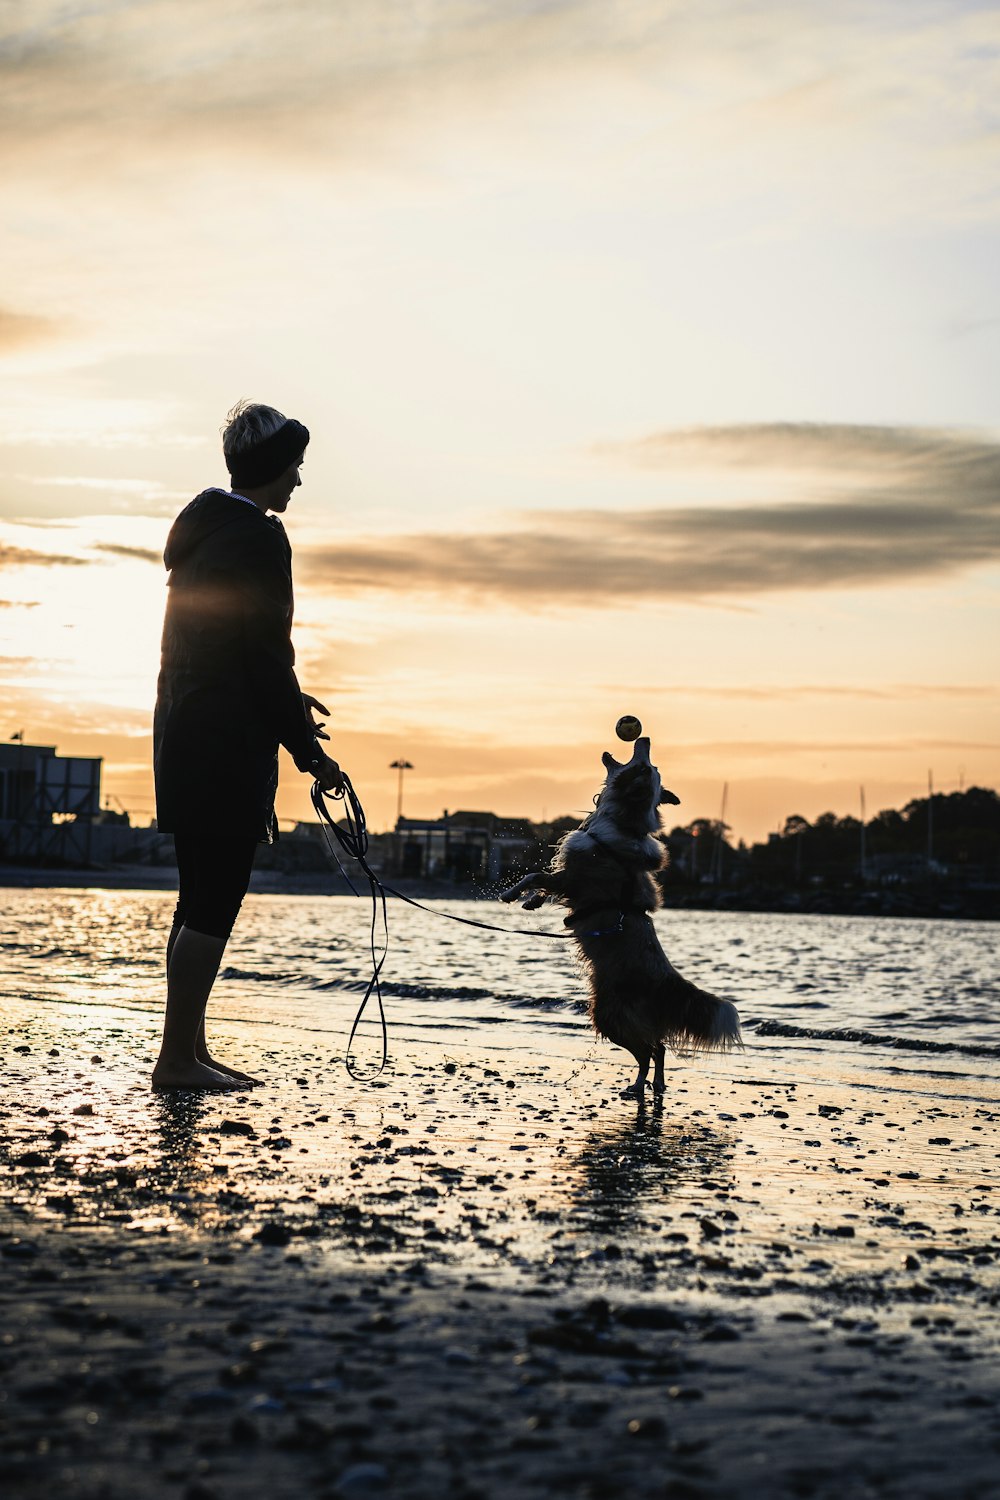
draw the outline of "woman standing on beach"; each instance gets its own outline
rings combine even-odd
[[[180,890],[167,949],[167,996],[162,1045],[152,1078],[154,1089],[244,1089],[257,1080],[212,1058],[205,1039],[205,1009],[227,942],[249,884],[256,846],[277,836],[274,808],[280,743],[289,751],[297,768],[317,779],[325,791],[340,789],[341,769],[317,744],[325,735],[310,712],[328,713],[319,701],[300,692],[293,665],[291,549],[280,520],[301,480],[299,472],[310,433],[305,426],[264,405],[240,403],[229,415],[222,442],[232,489],[209,488],[189,503],[173,523],[164,554],[169,586],[154,725],[154,764],[158,829],[174,833]]]

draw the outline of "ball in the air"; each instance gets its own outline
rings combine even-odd
[[[622,740],[628,742],[636,740],[642,732],[642,725],[637,717],[630,715],[623,715],[617,722],[615,729],[616,735]]]

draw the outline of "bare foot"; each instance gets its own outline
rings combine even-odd
[[[198,1061],[191,1061],[190,1063],[169,1065],[158,1062],[154,1068],[152,1076],[152,1089],[157,1090],[183,1090],[224,1091],[237,1090],[244,1087],[236,1078]]]
[[[259,1086],[265,1081],[234,1068],[219,1061],[209,1055],[199,1056],[198,1061],[215,1071],[249,1086]]]

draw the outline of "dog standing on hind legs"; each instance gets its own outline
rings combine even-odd
[[[523,908],[533,911],[550,898],[569,908],[565,920],[578,944],[589,982],[591,1019],[598,1034],[631,1052],[638,1065],[638,1076],[622,1097],[643,1097],[652,1060],[654,1095],[663,1095],[666,1046],[680,1053],[732,1050],[742,1045],[736,1007],[688,982],[672,967],[659,942],[649,913],[662,905],[656,874],[667,862],[666,849],[658,837],[660,804],[678,804],[679,798],[663,789],[659,773],[650,761],[648,737],[636,739],[631,760],[622,765],[606,752],[602,759],[608,775],[591,816],[559,842],[549,869],[527,875],[500,898],[509,903],[528,893]]]

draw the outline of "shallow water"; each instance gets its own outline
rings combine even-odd
[[[744,1023],[748,1050],[741,1058],[701,1061],[695,1066],[751,1076],[762,1068],[778,1076],[862,1082],[872,1072],[923,1093],[993,1098],[1000,1057],[1000,924],[803,915],[664,911],[655,916],[661,939],[675,966],[695,982],[735,1001]],[[603,1089],[626,1083],[630,1059],[591,1038],[572,942],[539,936],[561,930],[556,909],[529,914],[488,902],[433,902],[440,912],[497,924],[504,932],[483,931],[390,900],[389,948],[382,974],[391,1045],[441,1060],[452,1034],[473,1032],[485,1054],[548,1055],[597,1066]],[[248,897],[210,1007],[214,1020],[245,1031],[249,1046],[269,1045],[290,1034],[330,1049],[331,1061],[342,1061],[350,1028],[370,972],[371,911],[367,900],[339,896]],[[168,893],[93,889],[8,889],[0,923],[1,997],[73,1009],[82,1021],[108,1009],[143,1013],[152,1036],[163,1002],[163,947],[174,900]],[[354,1046],[358,1068],[371,1070],[381,1054],[375,1006],[371,1005]]]

